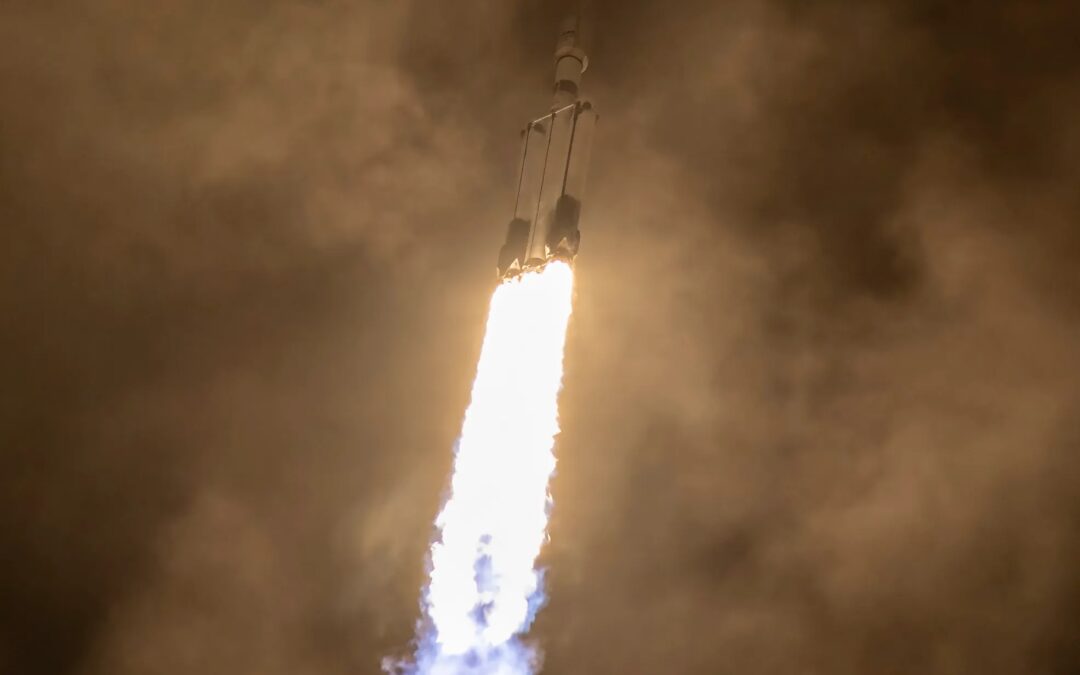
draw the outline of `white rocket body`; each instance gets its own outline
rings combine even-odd
[[[579,97],[581,78],[588,61],[579,43],[580,33],[578,21],[572,20],[564,24],[556,46],[554,100],[551,112],[530,122],[523,131],[523,147],[519,171],[514,217],[509,226],[506,241],[500,252],[498,263],[499,277],[513,276],[524,270],[538,268],[555,258],[572,262],[577,253],[580,239],[578,226],[593,133],[598,116],[591,103]]]

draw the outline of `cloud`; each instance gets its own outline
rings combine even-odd
[[[551,672],[700,673],[1070,672],[1077,611],[1076,462],[1077,214],[1075,10],[1067,3],[1008,2],[976,9],[927,3],[611,2],[598,2],[587,89],[602,111],[585,209],[575,315],[569,341],[549,564],[550,602],[535,627]],[[0,565],[0,663],[23,673],[377,672],[381,656],[406,650],[416,618],[423,559],[475,364],[495,256],[510,205],[517,128],[546,105],[551,38],[563,3],[172,3],[168,8],[115,0],[104,3],[11,3],[0,26],[0,200],[4,387],[0,388],[0,550],[12,552]]]

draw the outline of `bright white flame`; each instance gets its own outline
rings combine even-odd
[[[541,575],[533,566],[545,540],[549,506],[548,483],[555,466],[554,439],[558,432],[557,399],[561,385],[564,344],[571,308],[573,274],[569,265],[558,261],[499,285],[493,296],[477,373],[456,454],[450,495],[436,521],[441,537],[432,545],[430,581],[425,593],[426,635],[421,635],[416,665],[405,666],[404,671],[421,675],[526,675],[534,671],[535,657],[517,637],[527,630],[542,600]]]

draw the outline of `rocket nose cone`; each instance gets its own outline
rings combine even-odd
[[[570,15],[564,19],[560,25],[559,34],[556,45],[557,50],[581,49],[583,41],[582,28],[580,18],[576,15]]]

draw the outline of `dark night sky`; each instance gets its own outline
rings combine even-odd
[[[1080,24],[1077,2],[596,1],[593,59],[584,84],[602,113],[585,208],[575,316],[569,340],[551,543],[544,553],[552,599],[535,627],[552,674],[1062,675],[1080,672]],[[475,364],[497,250],[509,215],[518,128],[547,106],[552,42],[562,6],[536,1],[7,0],[0,13],[0,673],[24,675],[324,675],[376,673],[382,655],[403,653],[412,635],[425,553]]]

